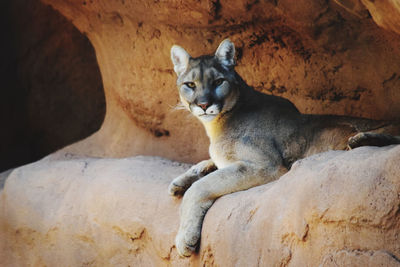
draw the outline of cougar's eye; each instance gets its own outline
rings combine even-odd
[[[223,83],[224,79],[222,78],[215,80],[214,83],[215,86],[219,86]]]
[[[185,82],[184,84],[188,87],[192,89],[194,89],[196,86],[194,82]]]

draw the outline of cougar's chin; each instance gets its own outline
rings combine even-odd
[[[204,115],[199,115],[198,117],[201,121],[206,122],[210,122],[216,118],[218,114],[202,114]]]

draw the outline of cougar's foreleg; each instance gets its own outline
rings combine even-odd
[[[217,168],[214,163],[211,159],[202,161],[195,165],[191,167],[188,171],[174,179],[170,184],[168,188],[169,195],[183,195],[186,190],[195,182],[209,173],[215,171]]]
[[[215,171],[207,175],[193,184],[186,192],[181,205],[180,216],[180,225],[178,233],[176,237],[176,246],[179,254],[183,256],[190,256],[199,243],[203,219],[207,211],[218,197],[238,191],[245,190],[252,187],[263,184],[276,179],[281,175],[279,167],[261,168],[255,164],[244,162],[236,162],[224,168]]]

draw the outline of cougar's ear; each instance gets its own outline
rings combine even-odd
[[[182,47],[175,45],[173,45],[171,49],[171,59],[174,65],[174,70],[178,76],[184,72],[188,67],[190,56]]]
[[[235,58],[234,60],[235,53],[235,49],[234,44],[228,39],[224,39],[220,44],[217,50],[216,51],[215,56],[220,62],[223,66],[230,68],[234,66],[235,64]]]

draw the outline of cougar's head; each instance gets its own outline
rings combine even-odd
[[[235,82],[234,59],[235,51],[234,44],[226,38],[219,46],[214,55],[207,55],[196,58],[192,58],[183,48],[175,45],[171,49],[171,58],[174,65],[174,69],[178,77],[177,84],[182,104],[194,115],[204,122],[210,122],[221,114],[230,111],[236,103],[239,92]]]

